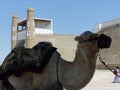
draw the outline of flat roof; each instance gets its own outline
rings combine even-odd
[[[34,18],[35,21],[41,21],[52,22],[52,19],[40,18]],[[25,25],[27,23],[27,19],[24,19],[18,22],[20,23],[17,24],[21,25]]]

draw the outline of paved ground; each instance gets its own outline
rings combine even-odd
[[[112,83],[114,79],[114,75],[109,71],[105,70],[96,70],[96,71],[90,83],[84,88],[81,90],[120,90],[120,83]]]

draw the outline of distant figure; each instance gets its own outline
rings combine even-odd
[[[120,83],[120,69],[117,65],[116,70],[114,70],[114,73],[115,75],[113,83]]]

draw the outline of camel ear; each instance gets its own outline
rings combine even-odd
[[[76,36],[74,39],[74,40],[79,41],[80,41],[80,36]]]

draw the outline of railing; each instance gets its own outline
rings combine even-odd
[[[53,34],[53,30],[49,29],[36,28],[35,29],[35,34]]]

